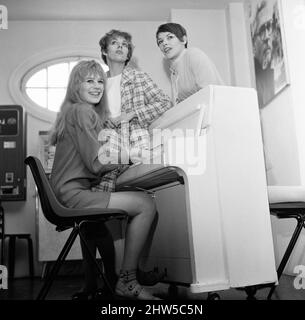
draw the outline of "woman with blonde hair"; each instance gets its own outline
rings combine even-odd
[[[103,164],[99,159],[99,151],[101,146],[98,140],[98,136],[108,117],[107,99],[103,93],[107,78],[100,64],[94,60],[79,62],[73,69],[70,76],[66,95],[55,123],[51,136],[51,142],[56,145],[55,159],[51,175],[51,183],[58,199],[67,207],[80,208],[98,207],[103,208],[115,208],[125,210],[130,218],[126,231],[124,256],[119,277],[115,285],[115,293],[123,297],[142,300],[157,299],[138,283],[136,275],[140,254],[145,244],[153,222],[156,212],[155,204],[150,196],[142,192],[94,192],[94,186],[98,185],[103,175],[123,165],[119,164]],[[108,233],[104,225],[100,233],[102,238],[104,232]],[[90,292],[93,288],[84,288]],[[95,226],[97,233],[99,226]],[[86,256],[83,261],[86,262]],[[105,267],[107,273],[107,265]]]

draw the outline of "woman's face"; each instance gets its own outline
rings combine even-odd
[[[104,81],[102,77],[98,75],[89,75],[91,74],[87,75],[83,82],[81,82],[79,93],[81,100],[87,103],[95,105],[95,104],[99,103],[102,97],[104,90]]]
[[[127,40],[123,37],[119,36],[116,36],[111,39],[107,47],[107,51],[105,54],[109,62],[118,62],[125,63],[128,58],[128,44]]]
[[[176,36],[176,35],[170,32],[160,32],[157,37],[157,43],[161,51],[167,59],[174,61],[178,58],[185,48],[186,38],[184,35],[183,40],[184,41],[180,41]]]

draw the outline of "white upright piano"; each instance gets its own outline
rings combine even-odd
[[[189,285],[191,292],[207,292],[239,287],[277,282],[267,191],[259,111],[255,89],[223,86],[208,86],[169,110],[149,127],[152,135],[151,148],[153,152],[152,163],[132,166],[117,179],[117,190],[144,189],[155,194],[158,212],[158,222],[154,237],[146,250],[146,254],[142,262],[144,269],[158,268],[167,271],[167,280]]]

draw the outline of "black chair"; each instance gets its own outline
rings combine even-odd
[[[289,259],[297,241],[301,231],[304,226],[305,228],[305,202],[281,202],[277,203],[270,203],[269,206],[270,214],[280,219],[285,219],[292,218],[297,220],[297,223],[291,238],[285,252],[279,265],[277,271],[278,282],[279,282],[286,265]],[[270,284],[264,284],[246,287],[242,289],[246,291],[248,300],[252,300],[256,299],[255,295],[258,289],[271,288],[266,299],[270,300],[276,288],[276,283]]]
[[[292,252],[298,239],[303,227],[305,227],[305,202],[284,202],[282,203],[274,203],[269,205],[270,209],[270,213],[280,219],[284,219],[291,218],[296,219],[297,223],[292,236],[285,252],[277,270],[278,281],[279,280],[289,259]],[[277,286],[273,285],[270,290],[267,299],[271,299],[273,293],[276,287]]]
[[[103,270],[96,260],[96,257],[92,254],[84,237],[81,231],[83,224],[95,221],[99,223],[108,221],[112,219],[127,219],[127,214],[125,211],[118,209],[96,208],[77,209],[64,207],[57,199],[51,187],[40,161],[36,157],[30,156],[25,159],[25,164],[29,165],[37,187],[43,213],[48,221],[56,226],[56,231],[61,231],[72,228],[72,230],[59,256],[51,270],[47,276],[41,289],[37,297],[37,300],[41,300],[45,298],[49,291],[54,279],[68,254],[77,236],[79,236],[90,256],[109,291],[114,295],[114,290],[107,279]]]

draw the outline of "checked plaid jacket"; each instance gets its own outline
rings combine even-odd
[[[129,123],[129,132],[121,132],[125,128],[120,125],[117,129],[117,134],[110,135],[102,141],[104,154],[114,153],[118,153],[120,148],[124,147],[121,140],[118,136],[123,137],[123,140],[128,139],[129,148],[134,150],[139,148],[139,155],[141,150],[149,148],[149,139],[148,126],[165,112],[173,106],[170,99],[153,81],[147,73],[126,66],[123,71],[121,82],[121,111],[127,113],[135,112],[137,117],[132,119]],[[126,169],[126,165],[105,174],[102,178],[100,184],[94,187],[93,191],[106,191],[111,192],[115,191],[115,185],[117,177]]]

